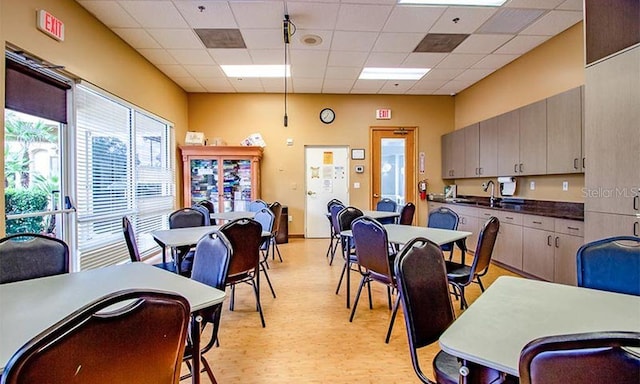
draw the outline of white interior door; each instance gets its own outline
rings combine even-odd
[[[348,146],[305,146],[306,199],[305,210],[305,238],[321,238],[330,236],[329,222],[326,216],[328,202],[332,199],[340,199],[345,205],[349,205],[348,182]]]

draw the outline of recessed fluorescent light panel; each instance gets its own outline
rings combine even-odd
[[[420,80],[431,68],[385,68],[365,67],[360,74],[359,79],[388,80]]]
[[[227,77],[248,78],[254,77],[279,78],[285,77],[285,70],[286,72],[286,77],[290,77],[290,65],[220,65]]]
[[[504,4],[507,0],[398,0],[398,4],[409,4],[432,5],[461,6],[493,6],[498,7]]]

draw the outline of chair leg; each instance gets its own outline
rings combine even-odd
[[[339,281],[337,286],[336,291],[335,293],[338,294],[340,289],[343,278],[344,278],[347,266],[347,265],[346,261],[343,267]]]
[[[275,238],[272,238],[272,242],[273,248],[272,253],[273,253],[272,257],[275,257],[275,253],[277,252],[280,262],[283,262],[283,260],[277,243]]]
[[[392,309],[391,294],[391,287],[389,286],[387,286],[388,300],[388,306],[390,310]]]
[[[261,305],[260,300],[260,296],[259,291],[258,284],[252,280],[251,283],[254,289],[255,298],[256,298],[257,311],[259,312],[261,323],[263,328],[266,327],[266,326]]]
[[[363,275],[355,298],[354,303],[350,316],[349,320],[351,323],[354,317],[357,306],[361,292],[363,287],[368,281],[367,276]]]
[[[396,297],[396,299],[393,306],[392,315],[390,321],[390,322],[385,340],[385,343],[389,343],[390,338],[397,313],[399,305],[400,305],[400,297],[399,292]]]
[[[370,279],[367,283],[368,296],[369,300],[369,307],[371,311],[373,308],[372,301],[371,284],[371,280]]]
[[[212,384],[217,384],[217,382],[210,366],[206,359],[205,360],[204,356],[201,356],[201,360],[203,367],[203,372],[204,370],[207,374]]]
[[[477,282],[481,290],[482,293],[483,291],[484,293],[485,289],[480,278],[480,276],[477,276]]]
[[[272,294],[273,298],[276,298],[276,295],[269,277],[267,272],[267,268],[264,267],[265,261],[264,265],[262,262],[261,264],[262,266],[261,271],[263,272],[267,282]]]
[[[230,311],[232,311],[234,310],[234,306],[235,290],[235,284],[233,284],[230,289],[231,291],[230,305],[229,307]]]
[[[346,269],[345,274],[346,272],[346,307],[350,309],[350,284],[351,278],[350,280],[351,270],[351,262],[349,258],[347,258]]]

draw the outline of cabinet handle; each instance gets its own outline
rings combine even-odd
[[[514,218],[512,217],[505,216],[505,219],[510,220],[514,220]]]
[[[558,248],[559,248],[559,237],[556,237],[555,240],[555,247]]]
[[[475,175],[479,175],[479,168],[475,168]]]
[[[534,224],[538,224],[540,225],[543,223],[540,221],[533,221]]]
[[[575,230],[576,231],[580,229],[576,227],[567,226],[567,229],[571,230]]]
[[[519,168],[519,172],[522,173],[523,171],[523,163],[520,163]]]
[[[636,195],[635,197],[634,195],[633,206],[634,210],[639,210],[640,208],[640,195]],[[640,191],[637,192],[640,193]]]
[[[491,216],[491,214],[489,213],[484,213],[484,216]]]
[[[461,221],[462,224],[466,224],[466,220],[465,219],[467,218],[463,217],[462,216]]]
[[[582,168],[584,169],[586,168],[585,163],[585,157],[583,157],[582,160]]]
[[[517,170],[518,164],[514,164],[514,173],[516,173],[519,171]]]
[[[483,173],[483,169],[481,166],[479,169],[479,174],[482,175]]]
[[[574,158],[574,165],[573,165],[576,170],[578,169],[578,160],[579,160],[578,158]]]
[[[640,236],[640,229],[639,231],[640,226],[640,222],[636,221],[634,224],[634,236]]]
[[[550,235],[548,235],[547,242],[548,246],[552,246],[551,241],[552,236]]]

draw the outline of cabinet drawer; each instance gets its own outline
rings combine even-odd
[[[460,216],[477,216],[477,209],[473,207],[469,207],[452,204],[450,204],[446,206],[455,212]]]
[[[499,217],[496,215],[497,211],[496,210],[486,209],[477,209],[476,212],[477,216],[481,219],[483,223],[491,217],[494,216]]]
[[[522,225],[523,220],[522,217],[523,215],[521,214],[510,212],[496,210],[494,211],[493,212],[493,216],[497,217],[499,219],[501,223],[507,223],[517,225]]]
[[[444,206],[445,206],[445,204],[437,202],[429,201],[428,205],[429,211],[437,210],[438,209]]]
[[[525,214],[523,217],[522,226],[527,227],[534,228],[549,231],[554,231],[555,226],[555,222],[554,218],[533,215],[529,215]]]
[[[584,222],[572,220],[562,219],[555,219],[555,232],[565,234],[583,237],[584,235]]]

